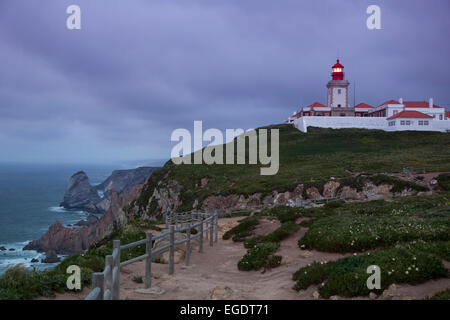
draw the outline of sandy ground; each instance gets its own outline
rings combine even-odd
[[[219,220],[219,240],[213,247],[209,247],[209,241],[205,241],[204,252],[200,253],[195,248],[192,252],[190,266],[185,266],[183,261],[175,266],[175,275],[168,275],[168,265],[152,263],[152,288],[145,290],[144,285],[133,282],[133,277],[145,275],[144,262],[135,263],[121,269],[121,299],[151,300],[167,300],[190,299],[198,300],[209,299],[231,299],[280,300],[313,299],[317,288],[313,286],[305,290],[298,292],[292,289],[294,282],[291,277],[295,271],[315,261],[330,261],[340,259],[346,255],[311,251],[300,251],[296,243],[306,232],[307,228],[301,228],[298,232],[281,242],[278,254],[283,256],[282,266],[265,272],[258,271],[244,272],[238,270],[237,263],[247,251],[242,244],[221,240],[223,232],[233,227],[241,218],[227,218]],[[450,287],[450,279],[439,279],[415,286],[405,285],[397,285],[390,296],[391,299],[421,299],[425,298]],[[83,299],[89,293],[89,289],[85,289],[82,293],[77,294],[69,293],[57,295],[55,299]],[[262,229],[269,233],[277,224],[265,221],[265,226],[260,226],[258,233],[263,235]],[[450,262],[445,265],[450,269]]]

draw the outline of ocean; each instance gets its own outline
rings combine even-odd
[[[48,227],[57,220],[66,226],[77,222],[87,217],[88,213],[78,210],[67,210],[60,208],[58,204],[62,201],[70,176],[81,170],[86,172],[92,185],[99,184],[104,180],[116,169],[129,169],[123,167],[108,165],[35,165],[0,164],[0,247],[5,247],[7,251],[0,251],[0,275],[11,265],[22,264],[27,267],[41,270],[53,267],[55,264],[46,264],[40,263],[45,254],[34,251],[23,251],[22,249],[29,241],[37,239],[47,231]],[[30,263],[33,258],[40,259],[38,263]]]

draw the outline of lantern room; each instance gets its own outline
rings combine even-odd
[[[332,66],[332,80],[344,80],[344,73],[343,71],[344,67],[341,63],[340,65],[339,59],[337,59],[337,63],[336,64]]]

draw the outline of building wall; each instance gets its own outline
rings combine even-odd
[[[344,128],[361,128],[372,129],[387,130],[387,122],[385,118],[377,117],[378,118],[346,117],[302,117],[294,120],[294,126],[298,129],[303,132],[307,132],[307,128],[311,126],[316,127],[339,129]]]
[[[395,119],[397,125],[393,126],[389,126],[388,122],[385,117],[310,117],[302,117],[294,120],[294,126],[302,132],[307,132],[307,127],[317,127],[338,129],[345,128],[352,128],[375,129],[387,131],[401,131],[406,130],[429,131],[438,131],[443,132],[450,131],[450,121],[444,121],[429,119],[429,126],[419,126],[418,121],[423,119]],[[401,120],[407,120],[412,121],[411,125],[407,126],[400,125]]]

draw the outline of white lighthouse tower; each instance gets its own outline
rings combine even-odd
[[[337,58],[337,63],[332,66],[332,80],[329,81],[327,85],[328,93],[328,107],[331,108],[331,116],[355,116],[354,108],[350,108],[348,101],[348,92],[349,82],[344,79],[344,67]]]

